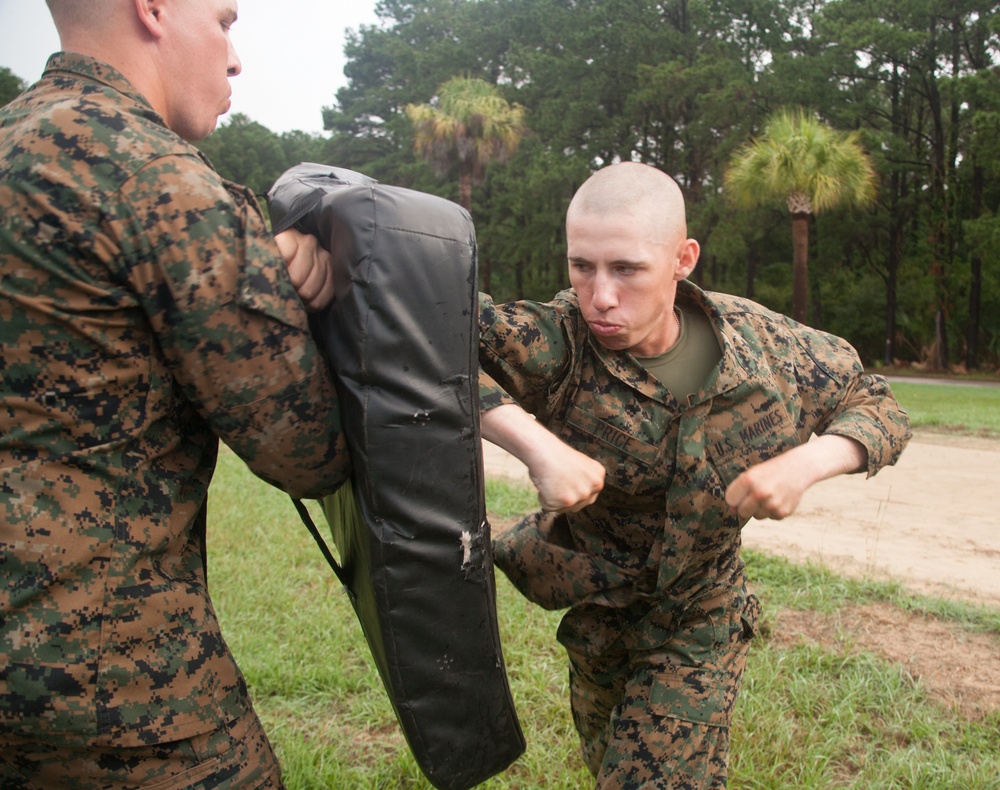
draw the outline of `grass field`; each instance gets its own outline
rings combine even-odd
[[[210,497],[209,562],[213,595],[226,636],[250,684],[258,710],[283,763],[288,790],[431,788],[410,756],[378,678],[349,601],[284,495],[255,480],[232,454],[224,451]],[[814,646],[782,647],[764,634],[752,652],[733,730],[731,788],[896,788],[994,790],[1000,787],[1000,712],[973,722],[933,701],[922,686],[900,667],[867,653],[848,655]],[[499,618],[510,682],[529,749],[507,772],[481,786],[487,788],[574,790],[593,785],[579,760],[568,704],[565,661],[553,637],[560,614],[544,612],[521,598],[502,577],[497,577]],[[972,632],[1000,635],[1000,611],[911,597],[896,586],[841,579],[816,566],[800,566],[763,554],[747,553],[749,571],[768,612],[782,607],[829,612],[847,604],[879,601],[935,613]],[[976,432],[999,430],[991,421],[1000,402],[972,387],[936,387],[907,383],[895,389],[916,422]],[[531,491],[490,482],[486,504],[494,519],[526,512],[534,502]]]
[[[1000,436],[1000,384],[984,385],[917,384],[905,381],[893,381],[892,388],[897,399],[907,411],[914,427],[941,430],[953,430],[984,435]]]

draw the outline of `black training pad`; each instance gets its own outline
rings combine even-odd
[[[424,193],[380,184],[354,171],[307,163],[289,169],[272,187],[267,200],[276,231],[292,225],[318,237],[333,257],[337,298],[331,307],[313,317],[313,329],[333,368],[354,469],[351,483],[324,500],[324,510],[340,555],[344,579],[381,676],[411,750],[428,779],[441,790],[467,789],[504,769],[524,751],[525,743],[510,696],[497,625],[490,531],[485,512],[479,425],[476,240],[470,216],[456,204]]]

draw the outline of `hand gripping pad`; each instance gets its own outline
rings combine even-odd
[[[428,194],[380,184],[353,171],[306,163],[289,169],[272,187],[267,200],[276,231],[293,226],[317,236],[333,257],[337,298],[331,307],[313,317],[313,330],[334,371],[354,472],[350,483],[322,502],[341,560],[339,568],[403,732],[420,767],[437,789],[456,790],[472,787],[505,768],[523,752],[525,745],[507,682],[497,625],[490,531],[485,514],[478,404],[477,250],[471,217],[456,204]]]

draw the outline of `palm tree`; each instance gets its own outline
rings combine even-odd
[[[857,134],[837,132],[802,110],[779,111],[769,119],[761,137],[745,145],[734,154],[725,175],[726,190],[737,203],[750,207],[781,199],[785,199],[792,218],[793,259],[793,319],[806,322],[808,298],[808,246],[809,222],[811,214],[841,206],[863,206],[872,202],[875,196],[876,176],[871,161],[857,141]]]
[[[510,104],[501,96],[497,87],[480,79],[468,77],[454,77],[440,85],[436,103],[405,106],[405,112],[415,127],[415,151],[429,161],[438,176],[443,176],[451,166],[457,165],[459,180],[459,204],[471,213],[473,183],[482,177],[483,169],[487,163],[507,161],[516,150],[526,131],[523,124],[524,110],[519,104]],[[483,261],[483,290],[490,291],[489,266]]]

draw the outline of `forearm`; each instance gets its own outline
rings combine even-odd
[[[524,463],[530,469],[532,465],[553,441],[559,442],[558,438],[536,421],[534,417],[515,404],[506,404],[484,411],[481,416],[481,432],[483,438],[501,447]]]
[[[807,487],[821,481],[842,474],[848,474],[863,471],[868,465],[868,451],[860,441],[849,437],[835,434],[827,434],[816,436],[810,441],[787,452],[788,459],[801,469]]]
[[[483,438],[496,444],[512,454],[527,466],[530,478],[537,489],[540,503],[544,510],[555,512],[566,512],[579,510],[595,501],[603,485],[605,470],[601,464],[566,444],[516,404],[506,404],[484,411],[481,416],[481,433]]]

